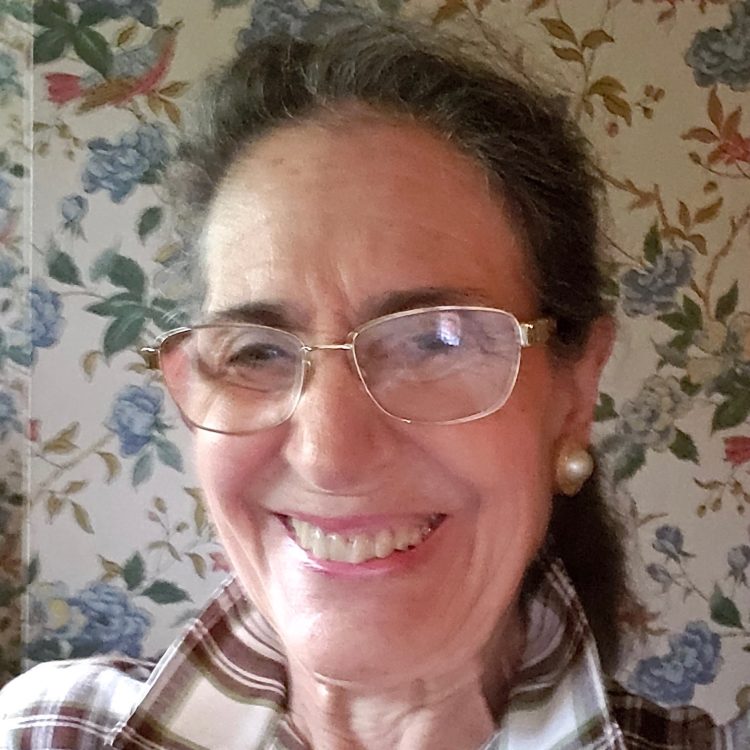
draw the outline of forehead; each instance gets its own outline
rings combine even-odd
[[[372,117],[348,123],[310,123],[280,129],[253,146],[237,159],[220,187],[208,219],[205,239],[209,311],[263,300],[297,307],[301,316],[315,315],[322,299],[330,310],[355,319],[371,301],[393,292],[432,287],[474,290],[476,304],[501,306],[523,315],[533,307],[533,294],[523,246],[496,191],[492,189],[482,168],[472,159],[422,126]]]

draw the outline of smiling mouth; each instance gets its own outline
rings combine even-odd
[[[379,559],[384,559],[394,554],[406,552],[419,546],[440,526],[446,516],[438,513],[427,516],[421,523],[403,523],[369,533],[363,532],[344,534],[327,532],[321,528],[303,520],[289,516],[285,517],[285,524],[295,542],[303,549],[319,560],[357,564]]]

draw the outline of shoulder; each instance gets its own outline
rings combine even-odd
[[[82,750],[96,750],[105,746],[107,736],[118,723],[129,715],[143,694],[146,681],[153,668],[153,663],[125,658],[113,658],[104,657],[41,664],[7,684],[0,692],[0,750],[63,748],[76,748]]]
[[[718,725],[708,713],[692,706],[665,708],[642,697],[629,692],[620,684],[610,679],[606,684],[609,703],[613,716],[623,733],[626,747],[633,750],[668,750],[672,749],[707,750],[723,750],[730,747],[734,750],[750,750],[750,715],[742,714],[727,724]]]

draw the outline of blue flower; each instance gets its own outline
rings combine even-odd
[[[30,329],[29,333],[30,343],[33,348],[48,348],[57,343],[60,337],[63,323],[63,318],[61,314],[62,304],[59,294],[50,290],[42,279],[37,279],[32,282],[29,293],[30,313]]]
[[[76,234],[81,234],[81,222],[88,212],[88,200],[84,197],[80,195],[71,195],[62,199],[60,203],[60,210],[64,220],[64,228]]]
[[[154,431],[159,429],[159,417],[163,404],[164,397],[162,391],[152,386],[143,387],[131,385],[124,388],[118,394],[110,416],[106,423],[106,427],[116,433],[120,441],[120,453],[124,456],[130,456],[135,454],[152,441]]]
[[[746,91],[750,86],[750,0],[742,2],[733,2],[730,7],[731,21],[721,29],[714,27],[697,32],[685,56],[685,60],[692,69],[695,80],[699,86],[710,87],[717,83],[725,84],[735,91]]]
[[[78,609],[86,620],[80,632],[69,639],[72,648],[71,656],[75,658],[110,652],[118,652],[134,658],[140,657],[142,650],[142,642],[151,624],[151,617],[149,613],[133,605],[125,591],[108,583],[97,582],[67,600],[68,604]]]
[[[162,126],[158,124],[140,124],[138,128],[123,135],[118,143],[112,143],[103,138],[97,138],[89,141],[88,146],[90,153],[82,178],[83,189],[89,194],[104,189],[115,203],[120,203],[134,190],[136,185],[145,182],[153,182],[164,167],[170,155],[169,147]]]
[[[156,0],[75,0],[83,12],[90,10],[103,11],[110,18],[115,19],[125,17],[131,17],[143,24],[152,27],[156,26],[158,22],[158,13],[156,7]]]
[[[655,539],[652,545],[655,550],[664,554],[677,561],[683,553],[684,538],[682,532],[678,527],[667,525],[663,525],[655,530]]]
[[[711,631],[703,620],[687,623],[683,633],[670,636],[669,641],[670,649],[667,655],[650,657],[639,661],[629,679],[629,686],[633,691],[664,705],[676,705],[688,703],[692,700],[696,684],[709,684],[714,680],[722,663],[720,637]]]
[[[0,102],[5,101],[10,94],[22,96],[23,90],[19,81],[16,60],[9,54],[5,52],[0,52]]]
[[[673,308],[676,291],[690,280],[692,273],[690,253],[684,247],[661,252],[652,264],[643,269],[631,269],[622,275],[620,281],[622,293],[622,307],[627,316],[650,315],[656,312],[663,313]]]
[[[687,624],[683,633],[669,636],[670,656],[684,667],[689,679],[697,684],[705,685],[713,682],[722,664],[721,651],[721,640],[718,634],[714,633],[704,621],[695,621]]]
[[[305,18],[311,13],[302,0],[257,0],[252,9],[252,17],[250,25],[238,33],[237,47],[240,52],[254,42],[275,33],[284,33],[300,38]]]
[[[4,439],[11,430],[20,432],[22,428],[21,424],[17,417],[17,410],[15,401],[12,395],[6,391],[0,391],[0,439]]]
[[[672,574],[661,564],[652,563],[646,566],[646,572],[653,580],[661,584],[663,591],[667,591],[673,582]]]

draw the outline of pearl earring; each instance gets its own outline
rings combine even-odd
[[[558,457],[556,468],[556,480],[559,491],[568,496],[573,496],[579,492],[583,485],[592,474],[594,469],[594,462],[592,456],[587,450],[580,448],[562,452]]]

